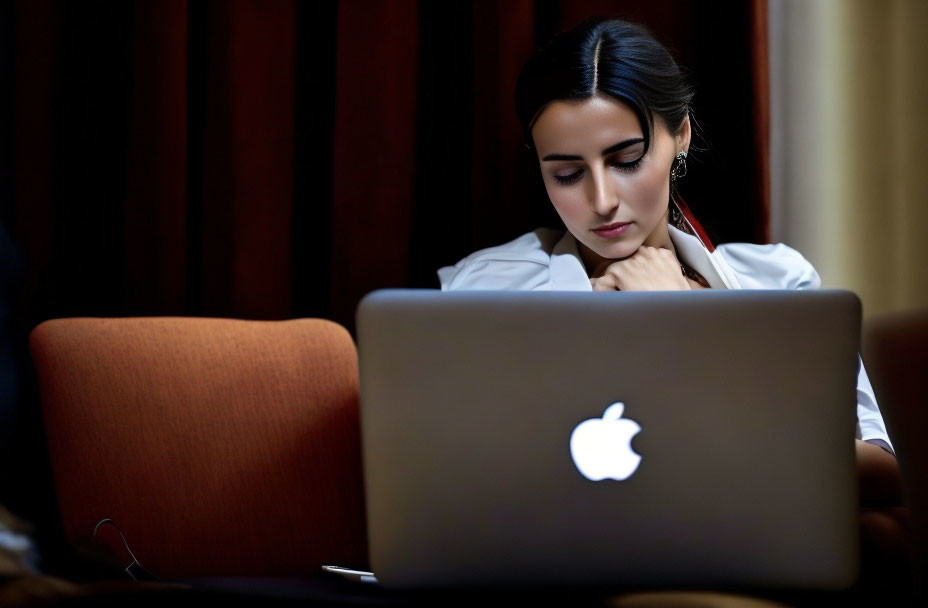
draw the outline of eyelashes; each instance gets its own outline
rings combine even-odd
[[[637,170],[641,164],[643,156],[631,162],[614,162],[609,165],[625,173],[631,173]],[[577,170],[576,172],[566,175],[552,175],[555,182],[562,185],[569,185],[574,183],[580,179],[585,171]]]
[[[565,176],[555,175],[553,177],[555,182],[562,185],[566,185],[571,184],[577,181],[582,173],[582,171],[578,171],[576,172]]]

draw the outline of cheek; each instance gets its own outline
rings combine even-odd
[[[565,188],[551,187],[547,182],[545,185],[549,199],[557,212],[562,218],[566,218],[576,214],[579,207],[583,202],[577,192],[578,188]]]
[[[665,174],[662,167],[658,166],[650,167],[639,173],[629,186],[629,190],[637,204],[644,206],[657,205],[663,205],[669,198],[669,171]]]

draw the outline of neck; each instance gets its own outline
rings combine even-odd
[[[642,244],[644,246],[667,249],[675,254],[675,249],[669,233],[669,209],[662,217],[653,231],[648,236]]]

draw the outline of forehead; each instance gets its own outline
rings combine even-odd
[[[578,153],[584,150],[601,150],[623,140],[645,137],[637,115],[628,105],[611,98],[598,96],[582,101],[555,101],[548,105],[539,116],[532,128],[532,138],[540,155],[551,153]]]

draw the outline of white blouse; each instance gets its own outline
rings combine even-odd
[[[542,228],[521,236],[506,244],[477,251],[455,264],[438,270],[442,290],[474,289],[592,291],[592,286],[580,256],[576,240],[570,233]],[[714,289],[816,289],[822,282],[812,265],[793,249],[783,244],[765,245],[734,243],[720,245],[710,253],[697,238],[668,225],[674,246],[680,259],[703,276]],[[858,358],[857,407],[858,426],[857,439],[882,441],[893,448],[862,361]]]

